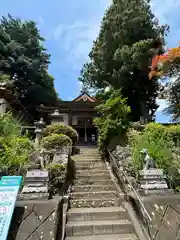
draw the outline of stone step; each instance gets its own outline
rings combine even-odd
[[[71,199],[84,200],[85,199],[92,199],[96,198],[104,200],[108,198],[113,198],[118,197],[118,195],[116,191],[102,191],[98,192],[77,192],[71,193]]]
[[[97,152],[92,153],[94,152],[90,153],[83,153],[81,152],[80,154],[74,155],[75,158],[82,157],[97,157],[101,158],[102,157],[100,153],[95,153]]]
[[[80,151],[80,154],[74,156],[83,156],[81,157],[86,156],[96,156],[101,157],[101,154],[98,152],[92,152],[94,151],[90,152]]]
[[[112,234],[126,234],[133,233],[134,230],[132,225],[130,221],[128,220],[109,220],[105,221],[86,221],[72,222],[68,222],[66,226],[66,235],[67,237],[78,236],[99,235]]]
[[[102,169],[104,170],[97,168],[99,169],[92,169],[88,170],[90,169],[85,170],[81,171],[83,170],[76,170],[76,176],[78,174],[82,174],[83,172],[84,175],[88,175],[90,173],[94,174],[109,173],[107,169]]]
[[[74,156],[73,157],[73,158],[78,160],[85,159],[93,159],[91,160],[99,159],[99,160],[103,158],[99,155],[76,155]]]
[[[76,170],[87,170],[96,169],[100,169],[105,170],[106,169],[106,165],[103,163],[99,163],[101,164],[88,164],[76,165]]]
[[[102,160],[94,161],[83,160],[81,161],[75,161],[75,165],[78,166],[82,166],[80,165],[84,166],[84,165],[88,166],[95,165],[106,166],[104,162]]]
[[[79,150],[80,148],[80,153],[86,153],[84,154],[91,153],[96,153],[100,154],[99,150],[97,149],[99,148],[83,148],[85,147],[81,148],[80,146]]]
[[[109,191],[116,190],[116,188],[114,184],[111,184],[107,185],[82,185],[84,186],[79,185],[79,186],[77,185],[72,187],[72,192],[87,192],[102,191]]]
[[[108,207],[106,208],[74,208],[69,210],[68,213],[68,221],[72,222],[73,221],[92,221],[109,220],[116,220],[121,219],[119,220],[126,219],[127,219],[127,214],[125,210],[121,207]]]
[[[85,171],[85,173],[82,172],[81,174],[76,174],[75,178],[78,179],[83,179],[81,180],[92,178],[98,180],[110,179],[110,176],[108,172],[106,173],[98,173],[90,172],[88,175]]]
[[[81,178],[74,180],[74,185],[108,185],[113,184],[111,179],[106,179],[105,180],[97,179],[90,178],[82,179],[83,178],[80,179]]]
[[[83,162],[81,163],[75,163],[76,169],[77,170],[81,170],[81,168],[85,168],[86,170],[97,169],[102,170],[106,170],[107,168],[105,164],[106,163],[101,162],[91,163],[93,162],[87,163],[89,162]]]
[[[72,156],[75,158],[79,158],[88,157],[92,158],[95,157],[102,158],[101,155],[102,154],[96,153],[87,153],[89,154],[85,153],[87,154],[83,153],[81,153],[77,155]]]
[[[84,236],[78,236],[68,237],[64,240],[138,240],[138,238],[133,234],[113,234],[111,235],[100,235]]]
[[[99,165],[105,167],[105,165],[102,161],[94,162],[83,161],[79,162],[81,161],[77,162],[76,160],[75,165],[76,167],[85,166],[90,167],[94,165]]]
[[[100,159],[77,159],[79,160],[74,159],[75,163],[77,164],[84,163],[82,164],[89,163],[87,164],[94,163],[92,164],[97,163],[103,163],[104,161]]]
[[[94,197],[94,199],[80,199],[82,200],[76,199],[71,199],[70,202],[70,208],[87,208],[104,207],[116,207],[120,206],[121,200],[118,198],[109,198],[109,199],[107,198],[104,200],[97,198]]]

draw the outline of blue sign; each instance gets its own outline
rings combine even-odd
[[[1,178],[0,185],[0,240],[6,240],[7,238],[10,225],[14,210],[15,206],[15,204],[19,189],[21,184],[22,178],[21,176],[4,176]]]

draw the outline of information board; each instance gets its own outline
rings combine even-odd
[[[22,179],[22,177],[20,176],[4,176],[1,178],[0,185],[0,240],[6,240],[7,238],[9,229],[13,214],[15,206],[16,200],[21,183]]]

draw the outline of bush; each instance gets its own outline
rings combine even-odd
[[[156,138],[154,136],[154,132],[152,135],[148,132],[145,132],[141,135],[137,136],[137,137],[132,143],[132,150],[133,164],[135,169],[138,170],[142,169],[143,165],[143,157],[141,153],[140,152],[143,148],[147,149],[150,155],[153,159],[155,162],[157,167],[162,168],[167,172],[168,171],[168,167],[171,165],[172,161],[172,153],[173,143],[169,137],[169,140],[162,137]]]
[[[14,118],[15,117],[13,117],[11,112],[7,112],[9,113],[6,113],[2,115],[0,115],[0,135],[6,137],[14,135],[13,136],[14,136],[17,135],[15,136],[20,136],[20,133],[21,125],[19,120]]]
[[[11,169],[12,173],[14,168],[16,172],[17,169],[19,169],[19,173],[24,164],[28,161],[28,157],[30,153],[34,148],[32,143],[27,136],[21,136],[20,133],[21,126],[19,121],[13,117],[11,113],[7,113],[5,114],[0,116],[0,168],[3,169]]]
[[[180,125],[177,125],[173,126],[166,127],[168,128],[168,132],[169,132],[171,138],[177,147],[180,146]]]
[[[170,135],[170,131],[168,131],[168,127],[162,125],[157,123],[151,123],[147,124],[143,132],[148,132],[154,139],[158,138],[162,138],[167,141],[168,139],[169,141]]]
[[[59,134],[53,133],[55,134],[52,134],[46,137],[42,138],[41,144],[43,148],[47,149],[48,150],[52,149],[56,149],[60,147],[72,145],[72,143],[71,139],[67,136],[63,134]]]
[[[95,124],[98,128],[99,132],[98,141],[100,149],[106,149],[114,138],[118,136],[120,138],[125,139],[126,133],[128,129],[129,126],[128,115],[130,113],[130,109],[127,105],[126,103],[126,99],[122,98],[121,92],[113,90],[113,91],[110,95],[110,97],[97,107],[98,112],[100,117],[96,118],[94,121]]]
[[[127,136],[128,144],[130,144],[136,140],[138,136],[142,135],[141,134],[141,132],[134,129],[135,128],[130,128],[127,133]]]
[[[179,182],[180,178],[177,170],[178,170],[180,163],[180,159],[174,154],[174,150],[178,147],[179,137],[179,126],[164,126],[160,124],[154,123],[150,123],[146,125],[144,130],[141,134],[137,134],[136,136],[131,138],[131,142],[133,159],[133,164],[137,173],[143,166],[143,157],[140,152],[143,148],[147,149],[150,155],[154,160],[158,168],[162,168],[165,172],[170,178],[174,186]]]
[[[60,123],[56,123],[58,124],[52,124],[47,126],[45,133],[46,137],[47,135],[56,134],[62,134],[66,135],[71,139],[73,143],[77,142],[78,135],[75,129],[74,129],[70,126]]]
[[[50,197],[51,197],[56,194],[60,194],[60,191],[65,181],[66,175],[66,169],[64,165],[62,164],[52,164],[47,167],[49,171],[49,189]]]

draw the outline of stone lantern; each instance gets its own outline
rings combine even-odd
[[[49,115],[51,119],[51,124],[56,124],[57,123],[64,122],[62,118],[62,115],[60,114],[58,109],[54,110],[55,111],[51,114],[49,114]]]
[[[43,128],[44,128],[46,124],[44,122],[42,117],[40,120],[34,123],[34,124],[36,128],[34,132],[36,134],[35,141],[35,147],[38,148],[40,144],[41,136],[42,138]]]
[[[0,114],[5,114],[10,106],[8,101],[9,99],[9,97],[7,97],[12,95],[11,89],[14,87],[14,80],[7,80],[5,81],[0,82]]]

